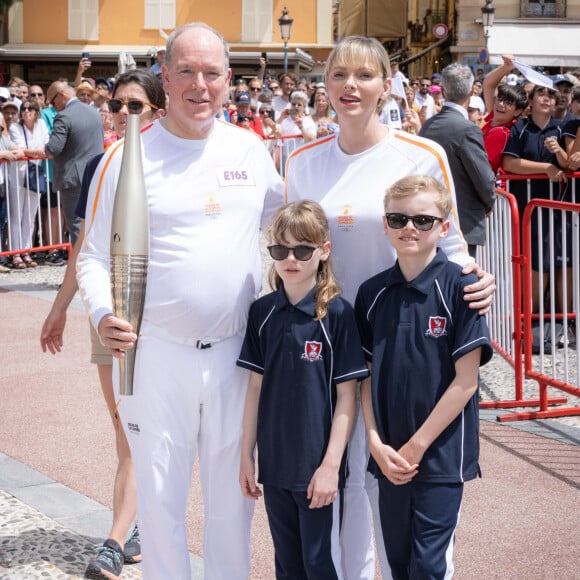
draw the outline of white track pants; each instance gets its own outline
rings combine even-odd
[[[372,528],[374,522],[375,540],[383,580],[388,580],[392,578],[386,555],[382,534],[378,500],[378,482],[367,470],[369,455],[363,416],[359,401],[355,422],[349,443],[348,454],[348,465],[349,473],[344,491],[344,508],[340,539],[342,558],[342,567],[345,580],[371,580],[375,578],[375,558],[372,536]]]
[[[238,481],[243,410],[249,374],[235,365],[241,347],[242,337],[233,337],[204,350],[158,338],[144,324],[139,342],[133,396],[122,397],[120,411],[133,455],[138,489],[138,514],[143,556],[143,577],[148,580],[189,580],[191,576],[185,524],[185,512],[195,454],[199,453],[201,487],[204,501],[204,575],[207,580],[225,580],[248,579],[250,558],[250,530],[254,503],[242,496]]]

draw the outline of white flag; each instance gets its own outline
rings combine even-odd
[[[391,81],[391,91],[393,95],[398,96],[402,98],[406,97],[403,82],[399,76],[394,76]]]
[[[524,76],[527,80],[534,84],[552,89],[554,89],[553,82],[550,78],[528,66],[514,60],[512,61],[514,65]]]
[[[394,76],[391,81],[391,94],[400,97],[407,103],[407,108],[409,105],[407,102],[404,87],[402,80],[400,76]]]

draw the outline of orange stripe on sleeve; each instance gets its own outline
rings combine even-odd
[[[424,149],[428,151],[436,157],[440,166],[440,168],[445,180],[445,186],[449,192],[451,190],[450,183],[449,175],[446,169],[444,161],[439,152],[424,141],[415,140],[407,137],[407,136],[396,131],[394,131],[395,138],[399,139],[413,145]]]
[[[446,169],[446,166],[439,152],[434,148],[430,146],[427,142],[413,139],[398,131],[394,131],[394,137],[408,143],[426,150],[436,157],[445,181],[445,186],[449,192],[451,189],[450,183],[451,183],[449,174]],[[460,238],[464,245],[464,250],[467,254],[467,243],[460,228],[456,205],[453,205],[451,213]],[[457,196],[455,193],[455,199],[457,204]]]
[[[94,219],[94,217],[98,203],[103,179],[109,165],[113,157],[123,142],[123,140],[118,142],[111,146],[111,152],[107,159],[103,168],[100,174],[96,192],[95,198],[91,212],[91,224]]]
[[[329,136],[310,142],[302,146],[291,153],[288,157],[286,162],[285,175],[285,187],[284,189],[285,203],[288,203],[288,181],[287,177],[289,173],[289,169],[291,160],[298,155],[327,142],[332,139],[336,138],[336,135],[329,135]]]

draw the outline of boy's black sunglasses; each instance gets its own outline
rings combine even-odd
[[[141,114],[145,105],[147,105],[153,109],[157,111],[158,107],[150,103],[144,102],[136,99],[125,101],[118,99],[110,99],[108,102],[109,111],[112,113],[118,113],[122,109],[123,105],[126,105],[129,114]]]
[[[409,220],[411,220],[416,229],[420,231],[428,231],[432,229],[435,221],[439,221],[443,223],[444,219],[439,217],[427,215],[418,215],[412,216],[400,213],[386,213],[385,216],[389,227],[393,229],[400,229],[404,228]]]
[[[268,250],[272,259],[279,261],[287,259],[291,251],[297,261],[307,261],[311,259],[317,247],[303,245],[299,245],[294,247],[290,247],[282,245],[268,245]]]

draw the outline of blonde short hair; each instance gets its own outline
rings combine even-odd
[[[385,79],[391,77],[391,67],[387,51],[379,41],[374,38],[354,35],[346,37],[339,41],[332,50],[326,62],[325,72],[326,84],[328,84],[328,80],[329,72],[336,62],[345,63],[356,63],[362,61],[370,61],[370,63],[381,75]]]
[[[452,207],[452,197],[449,191],[436,179],[428,175],[411,175],[403,178],[395,182],[387,191],[384,197],[384,208],[387,212],[389,201],[397,199],[403,199],[420,192],[428,192],[433,194],[435,203],[437,207],[441,212],[441,217],[447,217],[451,211]]]
[[[346,64],[352,64],[367,63],[373,69],[377,71],[384,80],[391,77],[391,69],[389,57],[387,51],[377,39],[368,37],[355,35],[346,37],[339,41],[332,50],[327,60],[325,68],[325,75],[326,83],[328,86],[330,71],[337,63]],[[378,102],[376,110],[378,115],[385,104],[387,98],[381,97]]]

